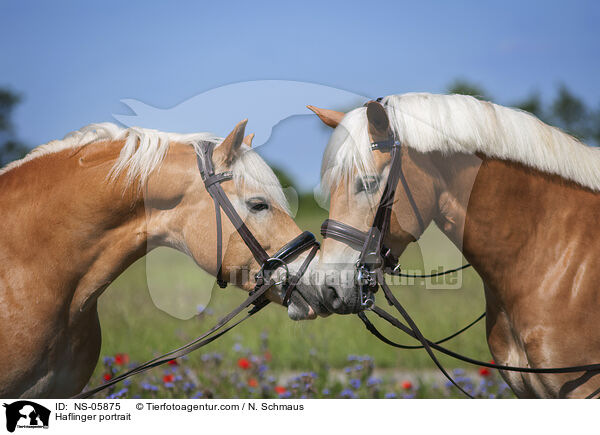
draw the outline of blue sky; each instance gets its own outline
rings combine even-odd
[[[564,83],[591,106],[600,107],[600,4],[589,1],[549,2],[502,1],[498,2],[305,1],[292,3],[226,2],[162,2],[122,1],[83,2],[67,1],[38,2],[6,1],[0,5],[0,86],[9,86],[25,96],[15,115],[18,135],[33,146],[61,136],[91,122],[114,121],[113,114],[132,113],[119,101],[131,98],[159,108],[169,108],[213,88],[242,81],[271,79],[315,82],[372,97],[414,91],[443,92],[450,81],[461,76],[480,84],[500,103],[509,105],[536,90],[547,100],[553,97],[557,84]],[[311,116],[295,116],[280,123],[260,151],[268,160],[289,171],[305,190],[318,184],[319,161],[329,133]],[[196,131],[212,131],[211,127],[199,119]]]

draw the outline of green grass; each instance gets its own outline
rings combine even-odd
[[[134,264],[114,282],[98,301],[103,341],[101,355],[113,355],[120,352],[127,352],[133,361],[140,362],[179,346],[206,331],[218,319],[243,301],[246,293],[232,286],[223,290],[214,285],[214,280],[199,269],[184,255],[169,249],[159,249]],[[205,352],[218,352],[233,357],[233,345],[238,342],[249,348],[259,348],[261,332],[268,332],[270,350],[273,355],[272,366],[274,370],[308,370],[315,358],[326,361],[330,367],[340,368],[346,365],[348,354],[371,355],[379,368],[430,369],[435,367],[423,350],[396,350],[380,342],[367,331],[357,317],[335,315],[310,321],[292,322],[283,307],[272,304],[251,319],[205,348]],[[456,290],[428,290],[419,286],[393,286],[396,296],[404,304],[426,336],[433,339],[439,339],[457,330],[472,320],[485,309],[482,285],[476,273],[469,269],[464,271],[462,287]],[[461,262],[457,252],[437,229],[430,227],[419,246],[411,247],[401,259],[401,264],[414,267],[427,263],[454,267]],[[484,321],[449,343],[449,347],[473,357],[485,360],[490,359],[485,338]],[[322,209],[296,216],[299,226],[319,234],[319,227],[326,214]],[[208,306],[215,314],[192,317],[186,320],[172,316],[156,307],[153,298],[158,305],[181,317],[193,315],[198,303]],[[402,343],[415,344],[386,325],[376,322],[384,333]],[[441,361],[449,368],[462,366],[454,360],[441,356]],[[380,293],[377,300],[381,306],[387,307],[383,297]]]

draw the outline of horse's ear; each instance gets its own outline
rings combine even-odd
[[[237,124],[234,128],[218,147],[216,147],[214,153],[215,163],[230,165],[236,157],[239,149],[243,142],[246,124],[248,120],[246,119]]]
[[[256,134],[252,133],[243,138],[243,143],[246,145],[250,147],[252,146],[252,142],[255,135]]]
[[[388,139],[392,136],[389,119],[385,109],[378,101],[371,101],[366,104],[367,109],[368,129],[371,141],[375,142]]]
[[[333,110],[327,109],[323,109],[319,108],[309,105],[305,106],[312,111],[320,118],[323,123],[332,128],[336,128],[339,124],[345,115],[345,113]]]

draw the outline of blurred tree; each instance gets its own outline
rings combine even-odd
[[[600,106],[598,110],[592,113],[590,123],[590,136],[596,144],[600,146]]]
[[[491,97],[487,95],[484,89],[480,86],[465,79],[460,78],[455,80],[448,87],[447,92],[451,94],[469,95],[482,100],[491,101]]]
[[[532,92],[529,96],[513,105],[515,107],[528,112],[534,115],[543,120],[545,119],[545,112],[542,106],[541,98],[539,92]]]
[[[292,178],[292,177],[279,167],[271,166],[271,167],[273,171],[277,177],[280,183],[283,188],[290,187],[292,187],[297,190],[296,186]]]
[[[551,105],[550,110],[551,119],[554,124],[560,127],[567,132],[583,140],[589,134],[589,125],[591,121],[589,112],[583,101],[571,93],[564,84],[561,84],[558,90],[558,94]]]
[[[600,106],[596,112],[588,109],[583,101],[572,93],[563,83],[558,89],[558,93],[550,105],[545,107],[538,91],[534,92],[524,99],[511,105],[533,114],[546,123],[557,126],[572,135],[591,144],[600,145]],[[491,101],[491,98],[481,86],[464,79],[457,79],[448,86],[447,93],[470,95],[483,100]]]
[[[13,109],[20,101],[20,96],[9,90],[0,88],[0,167],[5,165],[11,161],[21,158],[29,151],[28,147],[15,137],[13,125],[11,119]]]

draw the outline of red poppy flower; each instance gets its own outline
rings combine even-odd
[[[129,363],[129,355],[125,353],[119,353],[114,356],[115,361],[115,364],[120,365],[125,365]]]
[[[103,376],[103,379],[106,381],[110,381],[112,378],[111,374],[107,373],[106,372]]]
[[[257,387],[258,385],[258,383],[256,379],[254,378],[250,378],[248,381],[248,385],[251,387]]]
[[[282,386],[275,386],[274,389],[277,394],[284,394],[286,392],[286,388]]]
[[[492,358],[489,362],[492,364],[496,364],[494,360]]]
[[[237,363],[239,367],[245,370],[249,369],[251,366],[251,364],[249,360],[245,358],[240,358]]]
[[[485,367],[481,367],[479,370],[479,374],[482,376],[489,376],[491,373],[489,369]]]
[[[166,383],[170,383],[174,381],[175,376],[172,374],[167,374],[163,376],[163,382]]]
[[[267,350],[266,352],[265,350],[264,357],[267,362],[270,362],[272,357],[271,353]]]
[[[403,389],[408,390],[412,389],[413,387],[413,386],[412,382],[408,381],[403,381],[401,385]]]
[[[178,363],[176,359],[174,359],[169,361],[168,360],[168,365],[177,366],[178,366]]]

